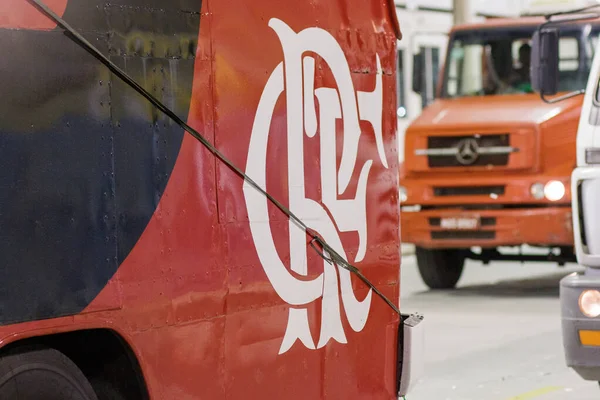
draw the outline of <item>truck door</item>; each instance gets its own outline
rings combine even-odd
[[[429,32],[425,33],[416,33],[412,42],[412,50],[414,54],[423,53],[425,77],[423,88],[420,95],[415,93],[418,98],[419,106],[419,113],[436,98],[436,92],[440,70],[445,56],[447,43],[447,35],[438,33]]]
[[[572,176],[572,184],[573,200],[572,205],[575,246],[578,262],[586,266],[600,267],[600,208],[597,204],[600,197],[600,169],[598,165],[600,161],[598,156],[600,145],[600,59],[597,55],[598,51],[597,35],[591,41],[591,46],[596,50],[588,80],[577,133],[577,167]],[[560,60],[558,69],[561,69]]]
[[[398,43],[397,52],[397,70],[398,76],[397,85],[398,101],[397,105],[399,154],[400,162],[404,160],[404,134],[406,129],[415,118],[419,116],[423,109],[435,99],[439,75],[446,52],[447,38],[445,34],[433,32],[414,32]],[[425,72],[424,76],[423,89],[420,94],[413,91],[411,82],[413,74],[414,58],[418,54],[423,54],[423,67]]]
[[[397,79],[396,83],[397,95],[397,107],[398,129],[398,146],[399,162],[402,162],[404,158],[404,133],[410,122],[414,117],[414,111],[408,104],[408,88],[410,88],[410,79],[411,75],[410,71],[407,71],[407,67],[411,66],[412,59],[411,54],[407,49],[406,41],[398,41],[398,45],[396,54],[397,58]]]

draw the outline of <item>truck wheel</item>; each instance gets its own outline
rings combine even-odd
[[[415,249],[418,267],[421,277],[426,285],[432,289],[451,289],[455,287],[463,272],[465,257],[462,250],[458,249],[428,249],[417,247]]]
[[[8,354],[0,358],[0,399],[23,400],[97,400],[94,390],[80,369],[67,357],[59,351],[48,348],[34,348]]]

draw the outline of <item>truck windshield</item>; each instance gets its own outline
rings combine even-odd
[[[450,40],[448,56],[445,69],[442,96],[451,98],[458,97],[512,94],[517,93],[533,93],[529,75],[531,40],[536,26],[509,27],[460,31],[455,32]],[[571,91],[585,88],[593,56],[593,50],[600,31],[600,25],[564,25],[560,28],[559,51],[559,91]]]

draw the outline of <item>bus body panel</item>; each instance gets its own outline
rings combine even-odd
[[[309,246],[310,238],[210,152],[46,20],[38,18],[27,1],[10,0],[18,14],[0,22],[0,48],[15,55],[1,61],[4,85],[0,135],[6,168],[0,173],[3,280],[11,283],[0,292],[1,316],[0,337],[4,345],[29,337],[83,329],[110,328],[122,336],[137,356],[152,399],[247,398],[396,398],[399,316],[361,282],[342,268],[330,265]],[[296,213],[361,270],[395,304],[399,299],[399,231],[395,59],[396,31],[386,2],[319,1],[294,5],[280,1],[236,2],[182,0],[174,2],[124,0],[111,3],[55,0],[47,4],[145,88],[213,143],[230,160],[260,183],[262,168],[266,190]],[[294,83],[312,81],[313,87]]]

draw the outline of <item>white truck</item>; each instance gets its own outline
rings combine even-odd
[[[570,274],[560,281],[560,295],[563,344],[567,365],[575,370],[583,379],[600,382],[600,167],[600,46],[597,40],[589,44],[589,49],[581,48],[580,51],[591,51],[595,53],[585,90],[569,93],[558,93],[558,43],[559,33],[558,26],[565,21],[586,19],[590,21],[600,19],[600,5],[547,16],[546,22],[541,25],[534,36],[532,46],[531,71],[532,86],[544,100],[551,103],[575,96],[585,95],[577,135],[577,164],[571,176],[572,210],[575,251],[578,263],[585,267],[584,272]]]

